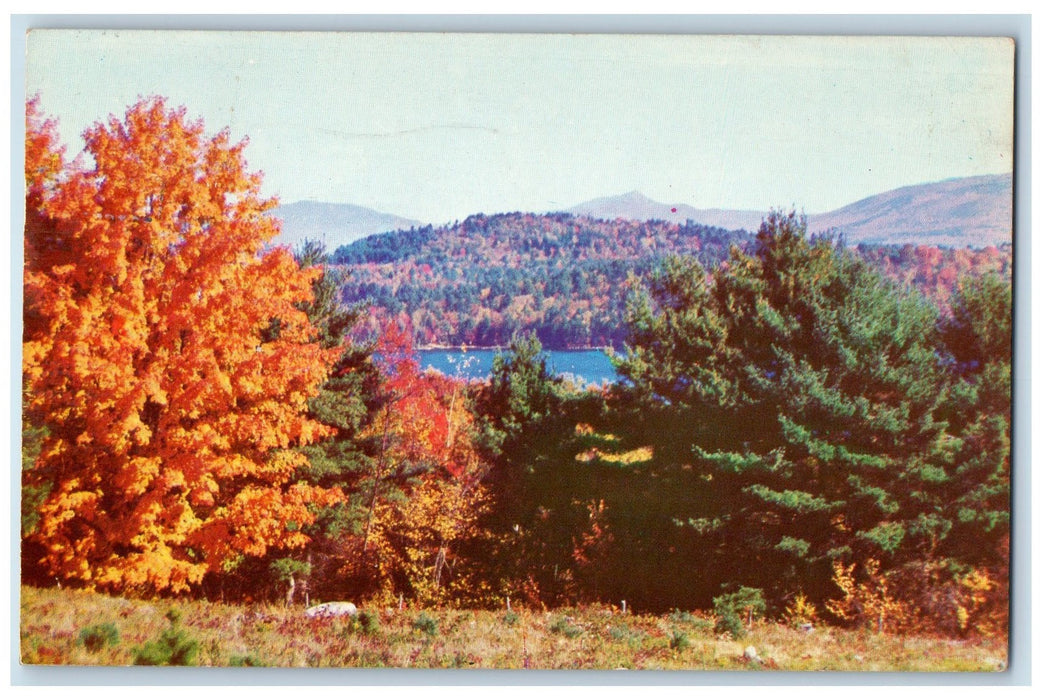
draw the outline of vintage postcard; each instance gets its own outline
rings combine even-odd
[[[26,665],[646,670],[1003,671],[1009,663],[1014,40],[998,37],[375,33],[41,29],[27,34],[19,659]]]

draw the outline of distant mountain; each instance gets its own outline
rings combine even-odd
[[[757,231],[766,213],[750,210],[708,209],[698,209],[686,204],[666,204],[654,201],[639,191],[633,191],[619,196],[598,198],[575,206],[566,211],[575,215],[607,220],[621,219],[638,220],[658,220],[681,223],[691,220],[699,224],[731,230],[743,229],[752,232]]]
[[[809,229],[813,232],[834,228],[843,233],[848,244],[866,243],[891,245],[920,244],[948,247],[965,247],[982,248],[990,245],[999,246],[1012,241],[1012,174],[1003,174],[961,178],[904,187],[867,198],[830,212],[808,217]]]
[[[1012,177],[1009,173],[952,179],[904,187],[869,197],[830,212],[808,215],[808,228],[812,233],[833,229],[843,233],[849,245],[862,243],[891,245],[920,244],[948,247],[974,247],[999,246],[1012,241]],[[766,213],[751,210],[697,209],[685,204],[666,204],[655,201],[635,191],[623,195],[595,199],[568,209],[570,213],[602,219],[662,220],[676,222],[692,221],[705,225],[756,232]]]
[[[378,233],[421,226],[420,222],[354,205],[308,201],[303,201],[277,207],[270,215],[282,220],[282,233],[273,241],[277,245],[287,245],[294,249],[307,239],[323,242],[329,252],[364,237]]]
[[[1012,176],[1008,173],[952,179],[903,187],[866,198],[830,212],[807,215],[810,232],[818,232],[833,229],[843,234],[850,245],[862,243],[891,245],[922,244],[953,248],[999,246],[1012,241]],[[355,205],[303,201],[277,207],[272,215],[283,220],[282,234],[274,242],[295,247],[308,238],[324,242],[329,252],[373,234],[424,226],[421,222]],[[566,212],[577,216],[610,221],[621,219],[633,221],[658,220],[681,224],[690,221],[704,226],[756,232],[767,212],[716,208],[700,209],[682,203],[668,204],[655,201],[636,190],[622,195],[594,199],[572,207]]]

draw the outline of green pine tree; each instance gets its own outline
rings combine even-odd
[[[952,527],[945,514],[955,467],[953,442],[939,410],[947,395],[947,380],[937,353],[937,310],[918,295],[898,289],[827,238],[809,239],[804,218],[774,212],[763,223],[750,253],[736,249],[711,278],[693,261],[671,261],[630,309],[630,350],[618,369],[634,385],[633,396],[663,413],[670,434],[656,446],[656,456],[667,467],[691,474],[691,509],[676,518],[701,534],[703,550],[715,556],[713,574],[723,583],[758,585],[778,597],[799,587],[826,595],[832,560],[878,558],[892,566],[931,553]]]
[[[343,351],[318,395],[309,400],[309,415],[333,430],[333,435],[325,440],[299,448],[308,456],[308,464],[294,476],[298,481],[328,488],[339,487],[347,499],[335,505],[320,508],[316,522],[307,529],[311,542],[305,551],[282,557],[276,552],[267,568],[241,572],[240,576],[267,579],[273,571],[280,585],[289,586],[288,600],[298,594],[325,599],[350,595],[356,583],[335,574],[340,564],[343,536],[360,534],[367,509],[364,495],[371,491],[372,455],[374,448],[359,437],[378,401],[379,373],[372,361],[372,347],[349,340],[347,334],[365,313],[362,307],[344,307],[339,298],[344,275],[330,261],[323,244],[308,240],[293,254],[301,268],[321,266],[322,272],[312,285],[313,300],[301,306],[320,333],[320,343],[324,348],[342,347]]]

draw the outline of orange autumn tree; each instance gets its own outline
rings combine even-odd
[[[39,564],[56,579],[104,591],[186,592],[209,572],[228,571],[245,557],[306,544],[300,528],[314,519],[308,507],[331,502],[339,493],[290,482],[305,457],[291,448],[318,439],[325,429],[305,416],[306,401],[316,393],[339,349],[322,350],[305,313],[295,306],[309,300],[316,270],[302,271],[286,249],[265,250],[278,225],[264,214],[275,202],[260,196],[261,175],[248,172],[243,154],[246,142],[232,143],[227,130],[208,137],[201,122],[188,120],[184,108],[168,108],[162,98],[150,98],[84,131],[85,153],[77,162],[65,163],[52,122],[42,118],[35,100],[28,104],[26,131],[27,224],[25,241],[23,375],[27,398],[25,419],[47,429],[40,453],[22,483],[46,491],[29,545],[39,548]]]

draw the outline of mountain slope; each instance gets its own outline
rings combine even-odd
[[[817,232],[833,229],[844,234],[849,245],[862,243],[891,245],[922,244],[956,248],[998,246],[1012,241],[1012,175],[1007,173],[954,179],[903,187],[866,198],[829,212],[808,215],[809,231]],[[373,234],[422,226],[421,222],[355,205],[302,201],[278,207],[271,214],[283,221],[283,231],[274,243],[295,247],[308,238],[323,242],[330,251]],[[621,195],[594,199],[569,208],[567,212],[577,216],[610,221],[621,219],[636,221],[658,220],[682,224],[689,220],[701,225],[731,230],[757,231],[766,212],[717,208],[701,209],[682,203],[669,204],[658,202],[637,191]]]
[[[765,213],[751,210],[707,209],[698,209],[686,204],[666,204],[654,201],[638,191],[634,191],[614,197],[602,197],[576,205],[567,211],[575,215],[607,220],[621,219],[640,220],[660,220],[678,223],[683,223],[690,220],[703,225],[733,230],[742,229],[752,232],[757,231]]]
[[[867,198],[830,212],[807,217],[810,231],[821,231],[832,228],[842,231],[848,244],[866,243],[891,245],[922,244],[949,247],[968,247],[980,248],[990,245],[998,246],[1012,241],[1012,175],[1004,174],[953,179],[904,187]]]
[[[848,244],[855,245],[860,243],[893,245],[920,244],[957,248],[964,247],[982,248],[990,245],[999,246],[1012,241],[1012,175],[1008,173],[952,179],[903,187],[866,198],[829,212],[808,215],[808,228],[812,233],[834,229],[844,234]],[[642,220],[656,219],[675,222],[693,221],[704,225],[755,232],[766,213],[748,210],[699,209],[683,204],[663,204],[635,191],[617,196],[594,199],[571,208],[570,213],[608,220],[621,219]]]
[[[420,226],[421,222],[404,218],[355,205],[307,201],[303,201],[277,207],[270,215],[283,221],[282,232],[273,242],[277,245],[287,245],[294,249],[307,239],[323,242],[329,251],[370,235],[383,232]]]

